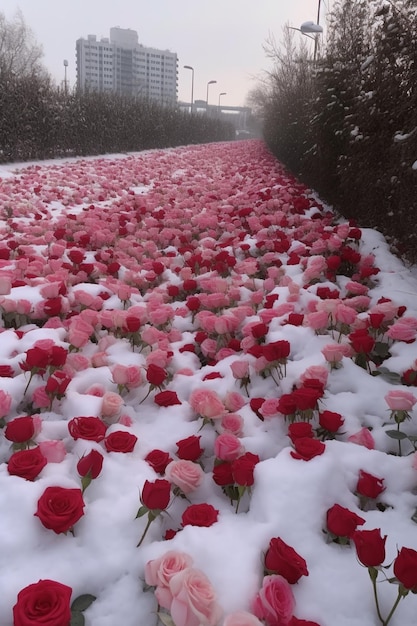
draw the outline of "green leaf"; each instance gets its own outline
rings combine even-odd
[[[390,371],[388,368],[380,366],[374,373],[378,372],[379,375],[385,380],[391,383],[392,384],[401,384],[401,377],[398,373]]]
[[[77,597],[72,603],[71,607],[71,611],[80,612],[84,611],[89,608],[92,603],[96,600],[96,597],[90,594],[84,594]]]
[[[165,626],[175,626],[175,624],[169,614],[158,612],[157,615],[159,619],[162,623]]]
[[[81,612],[77,611],[75,611],[71,613],[71,617],[70,626],[85,626],[85,620],[84,616]]]
[[[138,511],[135,519],[139,518],[147,514],[149,510],[146,506],[141,506]]]
[[[403,440],[408,438],[408,436],[404,433],[400,431],[394,430],[387,430],[389,431],[385,431],[388,436],[394,439],[399,440]]]

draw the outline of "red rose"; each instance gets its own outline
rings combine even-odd
[[[72,593],[72,588],[55,581],[45,579],[27,586],[18,593],[17,602],[13,608],[13,622],[14,626],[68,626],[71,620],[71,616],[70,601]]]
[[[339,429],[344,423],[343,417],[338,413],[326,410],[319,414],[319,423],[322,428],[327,431],[331,433],[336,433]]]
[[[88,440],[98,442],[102,441],[104,438],[106,433],[107,427],[98,417],[76,417],[69,421],[68,426],[69,433],[75,440],[80,439]]]
[[[251,328],[251,333],[254,339],[263,339],[266,335],[268,332],[268,327],[266,324],[262,323],[258,323]]]
[[[296,402],[292,392],[291,394],[284,394],[279,398],[277,408],[278,412],[284,415],[292,415],[296,412],[297,408]]]
[[[287,323],[291,325],[297,326],[301,326],[303,323],[304,319],[304,315],[302,314],[294,313],[290,313],[288,316]]]
[[[169,503],[170,497],[171,483],[164,479],[158,479],[152,482],[146,480],[143,486],[141,497],[142,504],[149,510],[165,510]]]
[[[49,395],[56,396],[59,398],[63,396],[68,386],[71,381],[71,378],[61,370],[56,370],[48,379],[45,388],[45,392]]]
[[[407,589],[412,590],[415,594],[417,591],[417,551],[409,548],[403,547],[399,552],[394,562],[393,570],[394,574],[401,584]]]
[[[134,448],[137,441],[137,437],[133,434],[126,431],[119,430],[111,433],[105,438],[104,443],[107,452],[113,452],[128,453],[132,452]]]
[[[264,402],[266,400],[263,398],[251,398],[249,403],[252,410],[262,422],[264,419],[259,410]]]
[[[54,345],[49,352],[49,358],[48,360],[50,365],[54,367],[61,367],[65,364],[68,354],[68,350],[60,346]]]
[[[217,485],[222,486],[232,485],[234,482],[232,471],[232,462],[222,462],[214,466],[212,475],[214,481]]]
[[[339,267],[341,263],[341,259],[340,256],[336,255],[330,255],[326,260],[327,265],[328,269],[332,271],[336,271]]]
[[[18,476],[27,480],[33,481],[40,473],[47,463],[47,459],[42,454],[39,447],[15,452],[9,459],[7,467],[9,474]]]
[[[355,530],[351,536],[355,544],[359,561],[366,567],[376,567],[382,564],[385,559],[385,548],[386,536],[382,537],[380,529],[374,529],[372,530]]]
[[[190,311],[193,312],[197,311],[200,309],[201,303],[200,298],[197,296],[188,296],[186,301],[185,304]]]
[[[259,457],[249,452],[246,452],[232,462],[232,473],[234,481],[233,482],[240,486],[251,486],[254,482],[254,468],[259,461]]]
[[[374,476],[360,469],[358,482],[356,487],[356,491],[359,495],[364,496],[368,498],[375,499],[385,490],[384,481],[383,479]]]
[[[16,418],[7,423],[4,434],[6,438],[14,443],[23,443],[31,440],[35,433],[35,428],[34,421],[32,416],[21,416],[23,417]]]
[[[182,526],[184,527],[188,525],[203,527],[209,527],[218,521],[218,515],[219,511],[215,509],[212,505],[205,503],[195,504],[189,506],[184,512],[182,516]]]
[[[38,501],[37,511],[34,515],[38,517],[45,528],[52,530],[56,533],[65,533],[72,528],[75,523],[83,516],[85,504],[83,500],[81,489],[71,489],[60,487],[48,487],[41,496]]]
[[[308,577],[308,571],[306,562],[292,547],[288,545],[280,538],[271,538],[268,550],[265,556],[265,568],[270,573],[278,574],[282,576],[291,584],[295,584],[303,575]]]
[[[147,367],[146,377],[148,382],[152,385],[156,387],[160,387],[165,380],[167,376],[166,371],[161,367],[152,363]]]
[[[51,317],[57,316],[61,313],[62,307],[62,300],[60,296],[55,298],[51,298],[43,302],[43,309],[45,314]]]
[[[373,349],[375,344],[375,340],[367,333],[366,329],[360,329],[355,331],[348,336],[352,346],[355,352],[358,353],[369,354]]]
[[[157,393],[154,398],[154,401],[158,406],[165,407],[177,405],[181,405],[182,404],[178,397],[176,392],[167,390]]]
[[[365,520],[348,509],[343,507],[338,504],[336,504],[327,511],[326,519],[327,517],[327,528],[330,532],[339,537],[351,537],[357,526],[365,523]]]
[[[13,378],[15,373],[13,367],[12,367],[8,365],[0,365],[0,377],[4,378],[8,377],[9,378]]]
[[[326,447],[324,443],[316,439],[313,439],[309,437],[302,437],[295,440],[294,445],[295,451],[291,451],[291,456],[295,459],[300,460],[309,461],[315,457],[324,453]]]
[[[288,435],[291,440],[293,444],[297,439],[304,438],[313,438],[314,436],[313,430],[311,424],[307,422],[296,422],[288,425]]]
[[[163,474],[167,466],[172,460],[169,453],[156,449],[147,454],[145,461],[153,468],[156,473]]]
[[[81,458],[77,464],[77,468],[78,474],[82,477],[89,477],[93,479],[97,478],[100,473],[102,469],[103,461],[103,455],[98,451],[93,449],[86,455]]]
[[[280,360],[285,359],[289,356],[290,352],[290,343],[285,340],[281,340],[269,343],[263,346],[263,355],[267,361],[271,362]]]
[[[125,327],[127,331],[133,333],[138,331],[141,325],[141,321],[139,317],[135,317],[130,315],[128,315],[125,320]]]
[[[297,409],[301,411],[312,409],[315,409],[317,405],[317,401],[322,397],[323,393],[322,389],[319,389],[315,387],[304,386],[294,390],[291,395],[294,401]]]
[[[49,352],[38,347],[34,347],[27,350],[26,355],[26,361],[20,365],[25,371],[29,371],[35,369],[39,370],[43,370],[47,367],[49,360]]]
[[[319,626],[319,624],[315,622],[309,620],[299,619],[294,616],[293,615],[291,619],[287,626]]]
[[[73,249],[68,252],[68,256],[72,263],[78,265],[83,262],[85,257],[85,253],[83,251],[75,249]]]
[[[200,445],[200,436],[193,435],[185,439],[176,442],[177,448],[177,455],[179,459],[193,461],[197,461],[203,452],[203,450]]]

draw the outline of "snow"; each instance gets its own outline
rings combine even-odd
[[[395,429],[385,397],[392,389],[417,393],[414,387],[393,383],[385,376],[373,376],[346,356],[340,368],[331,370],[321,351],[325,345],[337,341],[338,332],[327,330],[317,335],[309,325],[295,326],[286,322],[291,311],[308,315],[318,303],[317,286],[337,288],[345,299],[349,277],[337,274],[333,279],[321,274],[318,282],[306,283],[304,259],[322,254],[310,249],[316,238],[301,237],[312,228],[314,214],[330,212],[313,193],[298,185],[266,151],[261,142],[249,141],[96,158],[1,166],[0,208],[12,204],[15,212],[0,223],[3,242],[15,238],[32,249],[28,263],[38,256],[46,263],[54,239],[44,234],[71,223],[68,214],[90,219],[92,242],[85,262],[95,262],[95,251],[112,249],[122,265],[118,276],[133,286],[129,304],[146,310],[166,306],[175,311],[162,340],[140,351],[112,330],[97,329],[98,344],[89,341],[77,352],[89,359],[87,369],[73,370],[64,398],[39,411],[43,426],[35,441],[63,441],[67,454],[61,462],[49,462],[33,482],[8,473],[7,462],[12,453],[10,441],[0,434],[0,509],[3,513],[0,540],[0,625],[13,625],[12,611],[19,590],[41,579],[53,579],[73,588],[73,599],[87,593],[97,597],[85,614],[86,626],[154,626],[157,604],[153,592],[144,586],[145,564],[171,550],[187,552],[212,583],[224,616],[238,610],[250,611],[263,577],[263,558],[272,537],[280,537],[306,560],[309,573],[292,586],[296,602],[295,616],[325,626],[373,626],[378,623],[367,569],[359,563],[354,545],[337,545],[326,536],[326,511],[336,503],[366,518],[365,530],[379,528],[387,536],[385,565],[392,563],[402,545],[417,550],[417,527],[412,517],[417,507],[417,471],[410,443],[403,443],[406,456],[397,456],[398,442],[386,436],[386,430]],[[293,238],[288,252],[271,253],[273,272],[256,276],[234,273],[221,277],[227,294],[233,289],[236,297],[217,314],[219,318],[241,306],[240,334],[246,324],[268,320],[267,343],[286,339],[292,347],[284,378],[276,385],[271,378],[255,373],[255,357],[239,351],[226,354],[212,364],[203,364],[195,353],[179,351],[186,344],[194,343],[199,321],[184,306],[186,296],[174,302],[166,296],[166,285],[181,285],[193,276],[200,286],[196,293],[204,293],[204,278],[210,283],[217,276],[214,270],[194,274],[183,265],[192,252],[179,252],[181,235],[193,231],[200,239],[200,250],[206,258],[221,250],[244,258],[239,244],[247,244],[254,257],[269,253],[258,242],[275,240],[281,230]],[[280,413],[260,421],[231,371],[232,362],[243,359],[250,361],[249,398],[276,399],[291,392],[309,367],[321,366],[329,372],[319,409],[341,413],[345,421],[335,439],[325,441],[325,453],[308,461],[293,459],[287,423]],[[136,547],[146,525],[146,517],[135,519],[144,482],[160,478],[144,459],[153,448],[166,451],[175,459],[177,442],[192,435],[201,436],[203,481],[187,498],[193,503],[211,503],[219,512],[218,521],[209,527],[181,526],[181,515],[190,502],[173,496],[168,511],[153,522],[140,549]],[[108,432],[126,430],[139,438],[132,453],[105,452],[104,444],[70,437],[67,421],[77,416],[102,416],[102,397],[88,393],[94,385],[116,394],[111,369],[115,364],[138,365],[145,371],[151,352],[171,350],[166,367],[172,377],[165,388],[176,392],[181,404],[165,407],[157,406],[146,382],[122,395],[122,422],[110,423]],[[196,389],[213,389],[224,402],[229,392],[240,393],[245,405],[235,410],[244,420],[241,442],[245,450],[259,456],[253,489],[244,495],[238,514],[212,478],[214,440],[221,429],[217,422],[205,425],[189,405],[190,394]],[[369,308],[356,312],[356,321],[363,320],[381,298],[391,299],[396,307],[405,306],[404,318],[417,318],[417,276],[393,255],[379,232],[363,228],[358,250],[363,258],[371,254],[379,273],[362,282],[368,286]],[[38,340],[52,339],[53,344],[69,348],[68,323],[40,328],[25,318],[20,338],[13,328],[2,327],[0,337],[0,365],[12,365],[14,377],[0,377],[0,389],[13,398],[5,422],[25,414],[25,403],[48,379],[34,376],[24,399],[28,376],[18,366]],[[66,536],[46,529],[35,515],[38,500],[48,486],[81,487],[75,464],[93,448],[104,454],[103,472],[85,489],[85,513]],[[105,290],[111,296],[102,302],[103,311],[124,310],[117,288],[124,281],[104,275],[95,283],[69,273],[63,303],[79,316],[77,289],[96,298]],[[23,285],[13,287],[0,298],[30,301],[32,311],[46,300],[41,288],[55,281],[60,269],[28,278],[27,265],[21,262]],[[137,197],[137,208],[144,200],[148,213],[131,229],[128,219],[126,241],[135,241],[136,248],[94,238],[100,228],[114,231],[119,225],[117,219]],[[374,506],[363,512],[355,490],[360,469],[384,479],[385,490],[377,500],[388,506],[383,512]],[[416,342],[393,341],[383,367],[399,376],[416,365]],[[390,624],[396,626],[414,625],[417,600],[411,593],[400,604]],[[279,213],[291,214],[294,197],[310,197],[309,208],[286,227],[273,221]],[[237,213],[240,208],[264,207],[273,222],[249,226]],[[159,281],[148,278],[149,289],[139,288],[150,270],[150,260],[164,260],[174,250]],[[380,583],[381,613],[387,616],[396,596],[396,585]],[[364,427],[371,429],[375,450],[347,440]],[[17,259],[0,260],[0,283],[8,273],[17,278]],[[416,436],[417,407],[400,429]],[[323,219],[328,232],[346,222],[336,217]],[[127,256],[139,247],[144,255],[127,267]],[[159,228],[172,229],[172,237],[162,240],[153,233]],[[264,307],[267,294],[278,294],[273,310]],[[258,310],[250,303],[256,291],[263,292]],[[105,363],[93,365],[93,356],[105,351]],[[287,264],[291,252],[301,254],[299,263]],[[171,540],[162,539],[168,529],[180,530]],[[227,242],[247,227],[244,238]],[[59,260],[68,262],[69,245]],[[154,216],[162,208],[166,215],[161,219]],[[216,371],[222,378],[204,378]],[[181,210],[189,216],[181,222]]]

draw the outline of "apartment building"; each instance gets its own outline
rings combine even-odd
[[[178,61],[177,54],[169,51],[146,47],[139,44],[137,31],[115,27],[110,29],[110,38],[97,39],[96,35],[88,35],[87,39],[81,38],[76,41],[76,52],[77,86],[79,90],[94,90],[102,92],[113,92],[123,95],[143,97],[158,101],[162,104],[175,104],[177,100],[178,78]]]

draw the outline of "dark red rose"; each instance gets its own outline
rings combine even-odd
[[[197,296],[189,296],[187,299],[185,304],[190,311],[194,312],[199,310],[201,306],[201,302],[199,297]]]
[[[18,593],[17,601],[13,608],[13,622],[14,626],[69,626],[71,619],[71,613],[70,604],[72,592],[72,588],[55,581],[45,579],[27,586]]]
[[[250,407],[252,410],[257,416],[261,421],[265,421],[263,417],[259,411],[262,405],[265,401],[265,399],[263,398],[251,398],[250,401]]]
[[[265,569],[269,572],[283,576],[290,584],[294,584],[303,576],[308,576],[308,571],[306,561],[292,547],[288,545],[280,538],[272,538],[265,556]]]
[[[21,368],[26,371],[37,370],[43,370],[47,367],[49,360],[49,352],[38,347],[34,347],[27,350],[26,354],[26,358],[25,362],[21,363]]]
[[[10,378],[14,377],[15,373],[13,367],[12,367],[9,365],[0,365],[0,377],[9,378]]]
[[[319,423],[322,428],[327,431],[331,433],[336,433],[339,429],[344,423],[343,417],[338,413],[326,410],[319,414]]]
[[[45,528],[52,530],[56,533],[65,533],[70,530],[77,521],[83,516],[85,504],[83,500],[81,489],[71,489],[60,487],[47,487],[38,501],[36,516],[38,517]]]
[[[336,504],[328,510],[326,515],[327,523],[327,529],[333,534],[340,537],[351,537],[357,526],[365,523],[365,520],[348,509],[343,507],[338,504]]]
[[[102,441],[104,438],[106,433],[107,427],[98,417],[76,417],[69,421],[68,426],[69,433],[75,440],[80,439],[88,440],[98,442]]]
[[[58,371],[53,372],[46,382],[45,391],[48,395],[56,396],[60,398],[64,395],[66,390],[68,386],[71,381],[71,378],[61,370],[56,370]]]
[[[47,459],[42,454],[39,447],[15,452],[9,459],[7,467],[9,474],[18,476],[27,480],[33,481],[40,473],[47,463]]]
[[[379,478],[364,471],[360,469],[358,481],[356,488],[356,491],[359,495],[374,499],[378,497],[385,489],[384,483],[384,479]]]
[[[293,616],[292,616],[290,621],[287,626],[320,626],[317,622],[309,621],[311,620],[298,619],[297,617]]]
[[[72,263],[73,263],[78,265],[83,262],[85,257],[85,253],[83,251],[75,249],[71,249],[68,253],[68,256]]]
[[[289,356],[290,352],[290,343],[285,340],[274,341],[263,346],[263,355],[267,361],[271,362],[280,360],[285,359]]]
[[[291,451],[291,456],[295,459],[300,460],[309,461],[315,457],[324,453],[326,447],[324,443],[316,439],[313,439],[309,437],[305,437],[294,440],[294,445],[295,451]]]
[[[296,326],[301,326],[303,323],[304,319],[304,315],[302,314],[294,313],[290,313],[288,316],[287,322],[285,323]]]
[[[23,416],[14,419],[7,423],[4,434],[6,438],[14,443],[23,443],[31,440],[35,433],[35,427],[34,420],[32,416]]]
[[[291,395],[296,406],[297,410],[303,411],[307,410],[311,410],[316,408],[318,400],[322,397],[323,391],[314,387],[304,386],[294,390]]]
[[[266,335],[268,332],[268,326],[263,323],[259,323],[254,325],[251,329],[251,333],[254,339],[263,339]]]
[[[184,281],[182,287],[184,291],[186,291],[191,292],[196,290],[198,286],[198,284],[196,280],[194,279],[187,279],[185,280]]]
[[[385,548],[386,536],[382,537],[380,529],[374,529],[372,530],[355,530],[351,536],[355,544],[359,561],[366,567],[376,567],[382,564],[385,559]]]
[[[127,331],[133,333],[138,331],[141,325],[141,321],[139,317],[130,316],[128,315],[125,320],[125,327]]]
[[[61,367],[65,364],[68,354],[68,350],[60,346],[54,345],[49,352],[49,365],[56,367]]]
[[[384,321],[384,314],[382,313],[370,313],[369,316],[369,324],[371,328],[375,329],[379,329],[383,323]]]
[[[203,527],[209,527],[218,521],[218,515],[219,511],[215,509],[212,505],[205,503],[195,504],[189,506],[184,512],[182,516],[182,526],[184,527],[188,525]]]
[[[176,535],[178,531],[177,531],[173,529],[167,529],[165,533],[163,538],[166,540],[170,540],[171,539]]]
[[[393,571],[396,577],[405,588],[414,592],[417,592],[417,551],[409,548],[403,547],[399,552],[394,562]]]
[[[217,464],[213,467],[213,474],[212,472],[214,482],[219,486],[223,486],[232,485],[234,482],[232,471],[232,462],[222,462]]]
[[[205,451],[200,447],[200,442],[201,436],[192,435],[185,439],[176,442],[177,448],[177,455],[179,459],[193,461],[197,461],[201,455]]]
[[[309,422],[294,422],[288,426],[288,435],[291,440],[293,444],[297,439],[304,438],[313,438],[314,434],[312,426]]]
[[[204,376],[202,380],[204,381],[207,380],[219,379],[224,378],[222,374],[220,372],[214,371],[212,372],[210,372]]]
[[[296,412],[297,408],[295,400],[293,393],[288,394],[284,394],[279,398],[277,408],[278,412],[284,415],[292,415]]]
[[[113,452],[128,453],[132,452],[134,448],[137,441],[137,437],[133,434],[126,431],[119,430],[111,433],[105,438],[104,443],[107,452]]]
[[[360,329],[355,331],[348,336],[352,346],[355,352],[359,354],[359,353],[368,354],[373,350],[375,344],[375,340],[368,333],[365,329]]]
[[[169,504],[171,489],[171,483],[164,479],[158,479],[152,482],[146,480],[143,486],[141,498],[142,504],[150,510],[165,510]]]
[[[156,473],[163,474],[165,471],[166,467],[172,460],[169,453],[156,449],[150,452],[149,452],[147,456],[145,457],[145,461],[153,468]]]
[[[406,385],[411,386],[417,386],[417,370],[411,369],[407,369],[402,375],[401,382]]]
[[[328,269],[334,272],[339,268],[341,264],[341,260],[340,256],[336,255],[330,255],[326,260],[326,262]]]
[[[167,376],[166,371],[161,367],[157,365],[151,363],[147,368],[146,377],[148,382],[152,385],[156,387],[160,387],[165,380]]]
[[[165,407],[177,405],[181,405],[182,404],[178,397],[176,392],[167,390],[157,393],[154,398],[154,401],[158,406]]]
[[[103,463],[103,456],[99,451],[92,449],[88,454],[81,457],[77,464],[77,468],[78,474],[82,477],[89,477],[92,479],[96,479],[101,472]]]
[[[234,483],[240,486],[251,486],[254,482],[254,470],[256,465],[259,461],[259,456],[248,452],[246,452],[232,462],[232,472]]]
[[[60,296],[55,298],[51,298],[44,301],[43,306],[44,313],[49,316],[54,317],[60,314],[62,309],[62,300]]]

